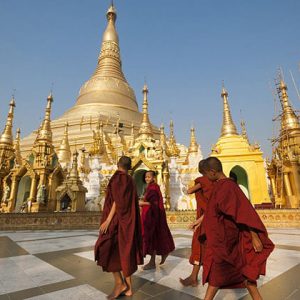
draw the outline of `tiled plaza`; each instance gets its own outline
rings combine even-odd
[[[0,232],[0,299],[30,299],[34,300],[69,299],[87,300],[92,299],[106,299],[106,295],[110,292],[113,286],[112,275],[102,272],[93,260],[93,247],[98,235],[97,231],[75,230],[77,231],[36,231]],[[184,230],[172,230],[173,235],[176,245],[176,249],[163,265],[154,270],[143,271],[141,267],[133,277],[135,293],[133,297],[123,297],[123,299],[203,299],[206,287],[200,284],[195,288],[182,286],[179,282],[179,277],[187,277],[192,269],[188,262],[192,232]],[[259,287],[264,299],[277,300],[293,300],[300,299],[300,229],[269,229],[270,237],[277,246],[268,261],[267,270],[267,276],[259,280]],[[244,290],[223,290],[218,293],[216,300],[251,299]]]

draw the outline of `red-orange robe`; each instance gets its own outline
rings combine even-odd
[[[206,209],[208,199],[210,198],[212,190],[213,184],[214,183],[207,178],[208,177],[203,176],[195,179],[195,185],[197,184],[201,184],[201,188],[195,192],[195,196],[197,205],[197,219],[201,217],[204,213]],[[202,264],[203,253],[200,251],[204,252],[204,243],[200,244],[199,240],[200,236],[203,231],[203,224],[196,229],[196,230],[193,235],[191,250],[191,255],[189,261],[193,266],[194,264],[198,265]]]
[[[205,231],[207,240],[203,269],[203,284],[206,282],[213,286],[223,288],[228,287],[232,288],[239,287],[244,287],[243,283],[246,279],[252,282],[256,282],[260,275],[265,275],[266,263],[267,258],[274,249],[274,245],[268,237],[267,231],[260,218],[251,204],[237,184],[232,180],[228,178],[217,181],[214,185],[212,195],[208,203],[204,218]],[[252,240],[249,228],[257,233],[263,245],[263,249],[261,253],[256,253],[252,245]]]
[[[114,201],[116,205],[116,212],[109,226],[106,234],[99,233],[99,237],[95,245],[95,260],[99,266],[102,266],[104,272],[112,272],[123,271],[124,276],[129,276],[135,272],[138,264],[143,264],[141,227],[138,202],[138,198],[135,185],[131,177],[127,174],[119,170],[114,173],[107,187],[107,192],[104,205],[101,224],[107,219]]]
[[[166,255],[173,251],[175,247],[173,239],[167,223],[166,215],[163,203],[163,198],[160,189],[159,185],[155,183],[150,183],[147,187],[145,192],[144,201],[149,202],[151,205],[143,205],[141,215],[142,223],[143,247],[143,253],[145,257],[147,254],[152,255],[154,252],[158,255]]]

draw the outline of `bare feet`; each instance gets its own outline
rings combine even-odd
[[[129,290],[123,293],[123,294],[128,297],[131,297],[133,294],[132,290]]]
[[[180,281],[183,286],[188,286],[197,287],[198,285],[198,281],[194,279],[193,280],[190,276],[184,279],[181,278],[179,279]]]
[[[149,270],[157,268],[156,267],[156,265],[152,263],[149,262],[149,263],[143,266],[143,270]]]
[[[160,265],[164,264],[164,261],[165,263],[167,256],[168,258],[168,253],[167,255],[163,255],[161,256],[161,260]]]
[[[125,294],[125,296],[128,289],[126,284],[124,283],[122,284],[115,285],[113,292],[109,295],[108,294],[107,298],[109,300],[117,299],[121,294]],[[132,292],[131,293],[132,295]]]

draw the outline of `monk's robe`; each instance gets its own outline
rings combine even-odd
[[[137,270],[137,265],[143,264],[141,227],[138,202],[138,198],[135,185],[131,177],[127,174],[121,171],[116,171],[109,182],[103,210],[101,224],[107,219],[114,201],[116,205],[116,211],[106,233],[104,234],[99,233],[99,237],[95,245],[95,260],[99,266],[102,266],[104,272],[114,272],[123,271],[124,276],[129,276]]]
[[[251,204],[237,184],[232,180],[227,178],[217,181],[214,185],[212,195],[208,203],[204,218],[205,231],[207,240],[203,269],[203,284],[206,282],[213,286],[223,288],[229,288],[244,287],[244,282],[246,279],[255,284],[260,275],[265,275],[267,258],[274,249],[274,245],[268,237],[267,231],[260,218]],[[249,228],[258,234],[263,246],[262,252],[255,252],[252,243],[251,234]]]
[[[163,198],[158,184],[154,183],[151,183],[147,186],[144,197],[144,201],[149,202],[151,205],[143,205],[141,215],[142,223],[143,247],[143,255],[146,256],[147,254],[152,255],[154,252],[158,255],[166,255],[174,250],[175,248],[174,242],[170,231],[167,222],[166,215],[163,203]]]
[[[195,185],[200,183],[201,188],[195,192],[195,195],[197,207],[197,219],[199,219],[204,213],[206,209],[207,202],[211,195],[213,184],[207,177],[203,176],[195,179]],[[204,242],[200,244],[199,239],[204,230],[202,223],[194,232],[192,241],[191,254],[189,261],[193,265],[201,265],[202,263],[205,244]]]

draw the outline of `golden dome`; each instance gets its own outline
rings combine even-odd
[[[107,26],[103,34],[102,40],[102,44],[97,66],[95,71],[91,78],[86,82],[83,85],[80,90],[78,98],[75,106],[90,104],[99,104],[105,106],[109,106],[122,108],[137,112],[138,112],[138,107],[134,91],[127,82],[122,70],[122,65],[119,46],[119,40],[115,25],[117,15],[113,5],[108,9],[107,16]]]

